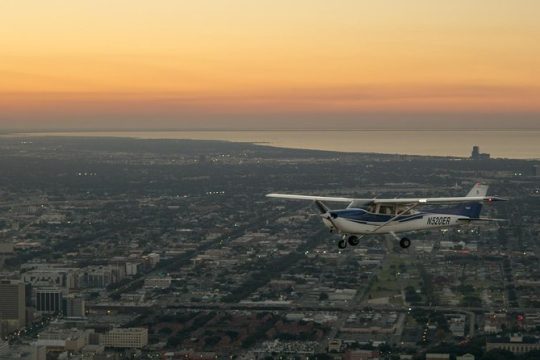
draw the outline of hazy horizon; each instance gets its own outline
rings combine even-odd
[[[505,131],[534,129],[532,130],[540,130],[540,117],[534,116],[527,118],[516,119],[509,116],[479,119],[444,117],[434,119],[412,118],[398,118],[353,119],[340,119],[324,122],[320,116],[296,121],[284,118],[275,119],[269,122],[255,121],[248,119],[236,119],[232,120],[216,119],[203,121],[202,119],[185,121],[181,123],[175,121],[163,122],[155,121],[150,124],[130,121],[122,122],[112,122],[105,119],[89,121],[84,124],[63,123],[63,121],[42,123],[37,122],[29,123],[0,124],[0,132],[31,132],[110,131],[264,131],[338,131],[357,130],[361,131],[378,130],[408,130],[412,131],[433,130],[496,130]]]

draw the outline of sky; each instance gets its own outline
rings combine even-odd
[[[540,127],[540,1],[463,0],[445,1],[421,0],[396,1],[328,0],[196,0],[113,0],[2,0],[0,4],[0,129],[211,129],[350,128],[398,126],[405,127],[471,127]]]

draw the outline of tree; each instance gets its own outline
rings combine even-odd
[[[164,327],[160,329],[159,329],[158,333],[161,335],[169,335],[174,331],[170,328],[168,327]]]
[[[487,352],[482,356],[481,360],[512,360],[516,359],[515,355],[511,352],[507,350],[498,349],[494,349]]]

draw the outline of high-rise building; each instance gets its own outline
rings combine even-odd
[[[66,317],[79,318],[85,317],[85,302],[83,298],[79,296],[74,295],[70,295],[65,298],[65,309],[64,313]]]
[[[119,281],[118,277],[114,268],[110,266],[89,266],[81,270],[80,279],[80,283],[81,287],[86,288],[104,288],[109,285],[118,281]]]
[[[63,312],[63,294],[62,290],[55,288],[40,288],[35,290],[35,298],[36,310],[41,312],[52,313],[59,313]]]
[[[0,327],[3,335],[24,327],[26,322],[25,291],[25,287],[24,283],[18,280],[2,280],[0,283]]]
[[[473,149],[471,154],[471,158],[476,160],[477,159],[478,159],[480,154],[479,150],[479,146],[475,146],[477,145],[473,146]]]
[[[480,151],[479,146],[475,145],[472,150],[470,159],[475,160],[486,160],[490,159],[490,154],[488,153],[480,153]]]

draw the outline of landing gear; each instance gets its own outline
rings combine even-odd
[[[360,239],[356,236],[353,235],[349,236],[347,240],[349,244],[349,245],[354,246],[358,245],[360,241]]]
[[[343,235],[342,239],[338,242],[338,248],[340,249],[344,249],[348,246],[347,245],[355,246],[359,244],[360,240],[361,239],[357,236],[353,235]]]
[[[400,239],[394,232],[390,232],[390,233],[399,243],[401,248],[405,249],[409,248],[411,244],[411,240],[409,238],[405,237],[404,237]]]
[[[399,243],[401,247],[401,248],[405,249],[409,248],[411,244],[411,240],[409,238],[405,237],[403,237],[400,241]]]

